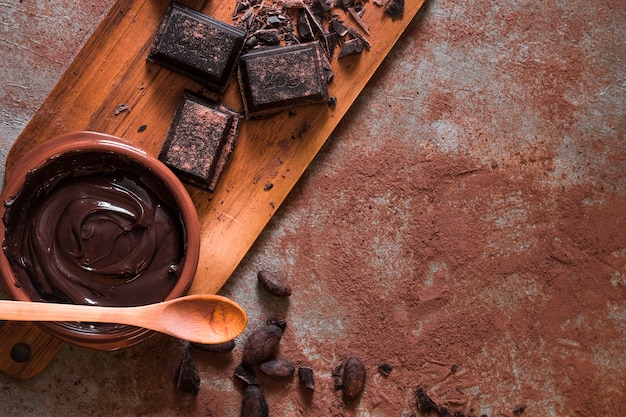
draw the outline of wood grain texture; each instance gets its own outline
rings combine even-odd
[[[299,107],[266,119],[242,122],[236,147],[214,193],[209,193],[190,186],[188,190],[197,208],[201,224],[201,249],[199,265],[190,293],[216,293],[227,280],[285,198],[422,5],[424,0],[406,2],[404,16],[393,21],[382,9],[369,2],[363,20],[369,27],[371,48],[358,55],[337,59],[337,50],[331,62],[335,76],[329,87],[329,94],[337,98],[336,106],[316,105]],[[88,130],[106,133],[122,137],[153,154],[158,154],[179,101],[185,89],[210,94],[185,77],[146,61],[152,42],[169,3],[151,0],[119,0],[75,59],[13,146],[7,158],[6,176],[10,176],[13,164],[29,150],[50,138],[73,131]],[[235,0],[226,2],[186,1],[180,3],[231,23]],[[222,102],[237,111],[243,110],[236,78],[232,76]],[[115,115],[116,106],[126,103],[131,110]],[[342,18],[347,24],[357,28],[357,24],[347,14]],[[146,129],[139,133],[139,127],[145,125]]]

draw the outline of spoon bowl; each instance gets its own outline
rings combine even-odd
[[[247,323],[247,316],[243,308],[233,301],[225,297],[207,294],[196,294],[182,297],[159,303],[133,307],[109,307],[37,302],[29,302],[0,300],[0,320],[25,321],[70,321],[123,324],[145,328],[195,343],[210,344],[219,344],[232,339],[237,336],[244,330]]]

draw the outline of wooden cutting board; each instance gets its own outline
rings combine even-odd
[[[328,92],[338,99],[334,107],[314,105],[302,107],[262,120],[242,122],[236,147],[214,193],[187,187],[197,209],[201,225],[201,249],[199,267],[190,293],[215,293],[222,287],[380,64],[421,7],[424,0],[406,1],[403,17],[393,20],[371,1],[367,2],[363,20],[369,28],[371,48],[358,55],[337,59],[337,50],[331,62],[335,75]],[[12,147],[7,159],[6,174],[10,177],[13,164],[30,149],[53,137],[73,131],[90,130],[122,137],[153,154],[158,154],[184,89],[203,91],[194,81],[145,61],[169,2],[149,0],[119,0],[70,66]],[[7,323],[0,330],[0,370],[19,379],[31,378],[45,368],[63,343],[30,323]],[[236,1],[189,1],[180,3],[231,24]],[[237,110],[243,110],[236,78],[232,77],[222,102]],[[11,350],[19,342],[28,344],[32,351],[30,360],[18,362],[11,358]],[[347,14],[341,17],[346,25],[359,29],[352,17]],[[115,114],[118,104],[126,104],[131,110]]]

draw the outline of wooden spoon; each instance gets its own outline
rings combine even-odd
[[[206,294],[182,297],[159,303],[133,307],[109,307],[39,302],[32,302],[0,300],[0,320],[25,321],[71,321],[124,324],[146,328],[196,343],[209,344],[223,343],[234,338],[244,330],[247,322],[247,315],[239,305],[225,297]]]

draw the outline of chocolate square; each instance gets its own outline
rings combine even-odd
[[[228,80],[233,71],[244,44],[245,32],[214,18],[173,2],[168,10],[157,34],[148,56],[148,60],[185,75],[215,92],[222,94],[226,88]]]
[[[211,192],[214,190],[220,175],[235,145],[241,116],[237,113],[223,106],[186,92],[178,107],[159,156],[160,160],[173,170],[179,177],[183,181]]]
[[[310,43],[273,47],[256,50],[242,55],[239,61],[238,79],[244,105],[245,114],[248,119],[269,115],[294,106],[315,103],[325,103],[329,100],[321,47],[318,41]]]

